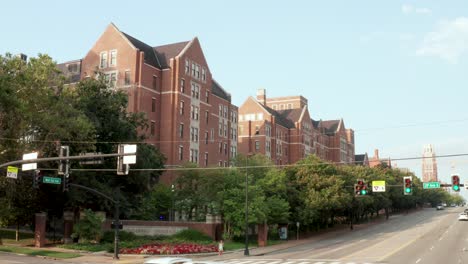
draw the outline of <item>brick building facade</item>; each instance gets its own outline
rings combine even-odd
[[[111,88],[123,90],[128,93],[128,111],[145,113],[149,123],[147,131],[140,131],[147,136],[147,143],[156,145],[167,158],[166,166],[178,166],[187,162],[193,162],[201,167],[216,166],[228,166],[230,158],[237,154],[237,107],[231,104],[231,95],[223,89],[221,85],[214,80],[198,39],[156,47],[151,46],[121,31],[111,23],[83,59],[60,64],[59,68],[74,82],[84,78],[95,78],[101,73]],[[174,179],[172,173],[165,173],[161,179],[162,182],[169,183]]]
[[[310,154],[314,154],[324,160],[339,163],[354,163],[354,130],[345,128],[343,120],[316,121],[311,118],[307,106],[308,100],[301,96],[294,96],[267,98],[265,89],[259,89],[256,98],[250,97],[239,107],[239,152],[246,154],[257,153],[265,155],[278,165],[295,163]]]

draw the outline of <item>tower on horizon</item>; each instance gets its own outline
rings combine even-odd
[[[423,182],[429,182],[438,181],[437,164],[433,147],[431,144],[429,144],[424,146],[423,152],[422,169],[422,178]]]

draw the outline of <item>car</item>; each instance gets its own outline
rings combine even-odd
[[[441,205],[437,205],[436,209],[438,210],[442,210],[445,208]]]
[[[144,264],[180,264],[191,263],[192,261],[192,260],[188,258],[174,257],[164,257],[160,258],[151,258],[145,261]]]
[[[458,218],[459,221],[468,221],[468,214],[464,213],[461,213]]]
[[[464,208],[464,213],[467,213],[468,215],[468,208],[466,208],[465,210]]]

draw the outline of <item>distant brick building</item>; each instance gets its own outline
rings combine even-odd
[[[435,152],[432,145],[428,144],[428,145],[424,146],[423,152],[422,167],[422,181],[425,182],[434,182],[438,181],[438,175],[437,162],[435,156]]]
[[[128,111],[146,113],[149,129],[141,132],[147,136],[147,143],[156,145],[167,158],[166,166],[176,166],[188,162],[193,162],[201,167],[216,166],[228,166],[230,158],[237,154],[237,124],[238,108],[231,104],[231,95],[223,89],[221,85],[214,80],[198,39],[161,46],[153,47],[121,31],[111,23],[83,59],[60,64],[59,68],[68,76],[70,82],[76,82],[84,78],[95,78],[98,74],[102,74],[110,87],[126,91],[129,99]],[[167,184],[173,180],[173,175],[167,173],[160,179]]]
[[[374,167],[379,166],[377,165],[384,164],[388,166],[388,167],[392,167],[391,159],[389,158],[384,159],[379,157],[379,151],[380,150],[376,149],[374,151],[374,156],[370,158],[369,159],[369,167],[373,168]]]
[[[345,128],[343,120],[316,121],[311,118],[307,105],[307,99],[301,96],[295,96],[267,98],[265,89],[259,89],[256,98],[250,97],[239,107],[239,152],[245,154],[262,153],[279,165],[295,163],[310,154],[315,154],[324,160],[339,163],[354,163],[354,130]]]

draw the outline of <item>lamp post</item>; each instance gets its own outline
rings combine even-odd
[[[248,243],[249,243],[248,236],[248,226],[249,228],[248,221],[248,175],[247,171],[248,165],[248,154],[246,157],[246,166],[245,171],[246,169],[245,182],[245,225],[245,247],[244,254],[245,256],[249,256],[249,252]]]

